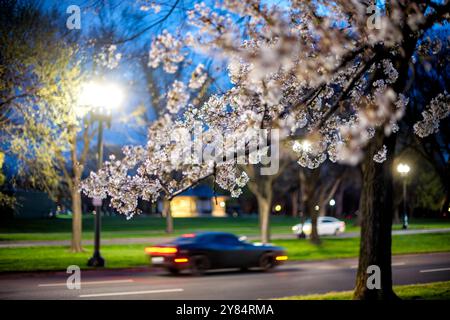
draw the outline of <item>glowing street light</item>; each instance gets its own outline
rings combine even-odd
[[[275,209],[276,212],[280,212],[282,210],[282,206],[279,204],[277,204],[274,209]]]
[[[96,110],[96,112],[105,113],[109,114],[111,109],[115,109],[120,106],[123,100],[123,91],[117,84],[113,83],[109,83],[93,81],[85,84],[82,88],[80,95],[78,104],[81,106],[87,106],[91,108]]]
[[[333,199],[332,199],[329,201],[329,205],[333,207],[334,205],[335,207],[336,201]]]
[[[408,222],[407,207],[406,202],[407,204],[407,184],[406,186],[407,181],[407,177],[411,169],[409,165],[404,163],[400,163],[397,167],[397,170],[400,174],[402,178],[403,182],[403,229],[407,229],[408,227]]]
[[[401,163],[397,166],[397,170],[400,174],[400,175],[404,176],[408,175],[408,172],[409,174],[411,168],[410,167],[408,164]]]
[[[111,118],[111,110],[117,108],[122,103],[123,95],[121,88],[117,85],[113,83],[99,82],[89,82],[84,85],[81,90],[78,102],[78,108],[84,112],[92,112],[93,119],[98,120],[99,124],[98,131],[97,160],[97,168],[100,169],[102,164],[103,156],[103,130],[104,122],[110,122]],[[88,261],[88,266],[101,267],[105,266],[105,260],[101,257],[100,250],[101,216],[102,199],[92,199],[96,210],[95,219],[94,254]]]

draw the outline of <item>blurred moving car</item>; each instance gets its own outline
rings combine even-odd
[[[239,238],[230,233],[218,232],[202,232],[198,233],[185,234],[169,243],[145,248],[145,252],[150,255],[152,266],[157,267],[166,268],[171,274],[177,274],[182,270],[189,269],[193,274],[200,275],[207,271],[212,269],[233,268],[240,268],[244,270],[248,268],[257,267],[265,271],[271,269],[287,260],[288,258],[284,248],[267,244],[260,244],[247,242],[245,237]]]
[[[345,226],[346,228],[345,222],[333,217],[325,216],[321,216],[323,217],[318,217],[317,228],[319,236],[326,235],[337,235],[345,232]],[[307,219],[302,225],[301,223],[294,226],[292,228],[293,233],[299,237],[299,238],[305,236],[310,236],[312,229],[311,219]]]

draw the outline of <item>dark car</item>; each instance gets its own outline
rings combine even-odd
[[[268,244],[254,244],[240,239],[233,234],[221,232],[202,232],[198,233],[186,234],[169,243],[145,248],[145,252],[151,256],[152,266],[166,268],[170,273],[177,274],[182,270],[189,269],[194,274],[199,275],[210,269],[236,268],[246,269],[248,268],[257,267],[263,270],[268,270],[282,263],[288,259],[285,250],[281,247],[275,246]]]

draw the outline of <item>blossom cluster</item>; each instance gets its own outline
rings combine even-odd
[[[389,135],[398,131],[398,122],[406,111],[408,100],[398,88],[399,79],[408,75],[399,67],[405,59],[403,47],[405,30],[419,33],[427,17],[423,10],[410,1],[403,4],[393,1],[388,14],[381,15],[376,28],[368,28],[367,2],[357,0],[317,1],[292,0],[287,5],[272,5],[260,0],[243,1],[221,0],[213,7],[198,2],[187,14],[190,32],[172,34],[165,30],[150,44],[149,65],[155,68],[161,65],[167,73],[176,73],[179,63],[185,60],[185,50],[192,50],[216,59],[224,59],[228,64],[229,77],[233,86],[226,92],[210,96],[203,105],[196,106],[189,104],[191,92],[200,89],[207,79],[204,65],[198,64],[185,85],[180,78],[173,83],[167,94],[167,113],[150,126],[147,145],[141,150],[130,149],[137,156],[125,155],[124,160],[107,162],[102,170],[92,174],[84,186],[89,195],[111,196],[114,200],[112,205],[122,212],[131,212],[136,207],[137,197],[154,200],[161,196],[170,198],[209,176],[221,187],[231,192],[232,196],[239,196],[249,177],[232,161],[219,162],[171,161],[170,155],[175,147],[172,133],[180,127],[189,130],[194,122],[200,122],[205,142],[198,147],[206,149],[217,131],[236,138],[231,141],[247,141],[248,129],[279,130],[279,139],[292,142],[291,147],[299,165],[312,169],[316,168],[326,161],[356,164],[364,157],[364,147],[371,142],[377,131]],[[435,98],[423,114],[424,119],[413,127],[418,136],[425,136],[436,131],[440,120],[449,114],[449,95],[445,93]],[[370,158],[380,163],[385,161],[388,150],[385,145]],[[240,145],[247,157],[262,158],[262,153],[252,151],[247,143]],[[186,143],[176,148],[188,147],[190,139],[185,139]]]
[[[156,68],[161,64],[163,65],[163,69],[168,73],[175,73],[178,68],[178,64],[184,60],[184,54],[180,51],[183,46],[183,42],[177,39],[165,29],[162,34],[157,36],[155,40],[152,43],[151,48],[149,54],[149,66]]]
[[[450,115],[450,95],[446,92],[440,94],[433,99],[422,114],[423,119],[415,124],[413,128],[416,134],[420,137],[425,137],[438,131],[439,127],[440,120]]]

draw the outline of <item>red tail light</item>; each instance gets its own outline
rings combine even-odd
[[[183,234],[182,237],[185,238],[193,238],[197,235],[194,233],[189,233],[187,234]]]
[[[178,251],[176,247],[146,247],[144,251],[148,254],[174,254]]]

